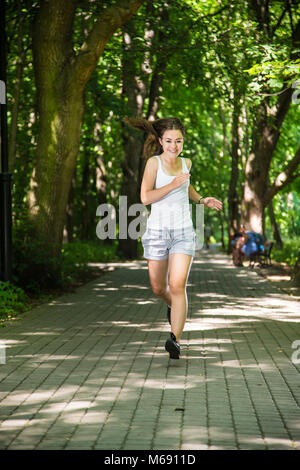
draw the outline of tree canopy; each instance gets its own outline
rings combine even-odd
[[[300,236],[300,145],[300,8],[299,1],[240,0],[233,2],[178,0],[167,1],[119,0],[98,2],[90,0],[50,1],[13,0],[7,3],[7,77],[10,168],[13,174],[13,224],[25,233],[29,228],[33,239],[42,241],[50,256],[59,259],[63,241],[96,240],[97,206],[107,202],[118,208],[120,195],[128,195],[128,205],[139,202],[139,188],[145,161],[142,154],[144,136],[123,124],[124,116],[137,116],[153,119],[176,115],[183,121],[187,131],[183,155],[192,159],[192,183],[200,194],[213,196],[223,201],[225,209],[221,215],[206,211],[206,222],[213,226],[215,238],[230,250],[230,239],[241,221],[279,243]],[[119,249],[127,257],[137,257],[139,240],[123,243],[119,240]],[[110,239],[98,243],[111,243]]]

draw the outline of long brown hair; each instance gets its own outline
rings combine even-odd
[[[149,121],[145,119],[137,118],[131,118],[127,117],[122,120],[130,126],[148,133],[147,137],[144,144],[144,156],[147,158],[156,154],[161,154],[163,151],[161,144],[159,142],[159,138],[162,138],[165,131],[170,130],[180,130],[184,138],[185,136],[185,129],[183,124],[179,119],[174,117],[164,118],[153,121]]]

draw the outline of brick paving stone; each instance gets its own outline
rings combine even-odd
[[[58,449],[157,450],[282,449],[289,450],[300,449],[300,394],[299,365],[292,362],[293,342],[300,339],[300,317],[299,300],[289,296],[250,269],[233,267],[228,256],[209,250],[201,250],[195,257],[188,284],[188,318],[182,340],[182,354],[179,361],[170,361],[163,347],[169,331],[164,304],[153,295],[150,289],[146,261],[107,263],[111,270],[71,294],[67,294],[23,314],[19,321],[0,330],[0,341],[6,345],[6,364],[0,364],[0,449]]]

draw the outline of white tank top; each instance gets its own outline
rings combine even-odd
[[[151,204],[151,213],[147,222],[147,227],[154,229],[175,229],[193,227],[189,204],[188,189],[190,182],[189,178],[184,184],[173,190],[156,202]],[[155,183],[155,189],[160,188],[172,182],[175,176],[169,175],[165,173],[162,167],[160,156],[155,156],[158,161],[158,168]],[[184,173],[189,172],[184,158],[180,157],[182,164],[182,172]]]

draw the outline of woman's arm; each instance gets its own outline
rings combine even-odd
[[[190,183],[188,190],[189,199],[197,203],[198,203],[201,196],[194,188]],[[203,198],[201,202],[203,205]]]
[[[175,177],[172,182],[162,187],[157,189],[152,189],[154,188],[158,165],[157,159],[155,157],[151,157],[147,162],[144,172],[141,188],[140,196],[142,204],[147,205],[151,204],[158,201],[170,192],[185,183],[189,177],[189,173],[183,173],[180,175]]]
[[[206,197],[201,198],[201,196],[193,187],[192,185],[189,185],[188,192],[189,190],[189,199],[193,200],[194,202],[202,204],[208,207],[213,208],[217,210],[221,210],[222,208],[222,202],[212,197]],[[201,201],[199,203],[200,197]]]

